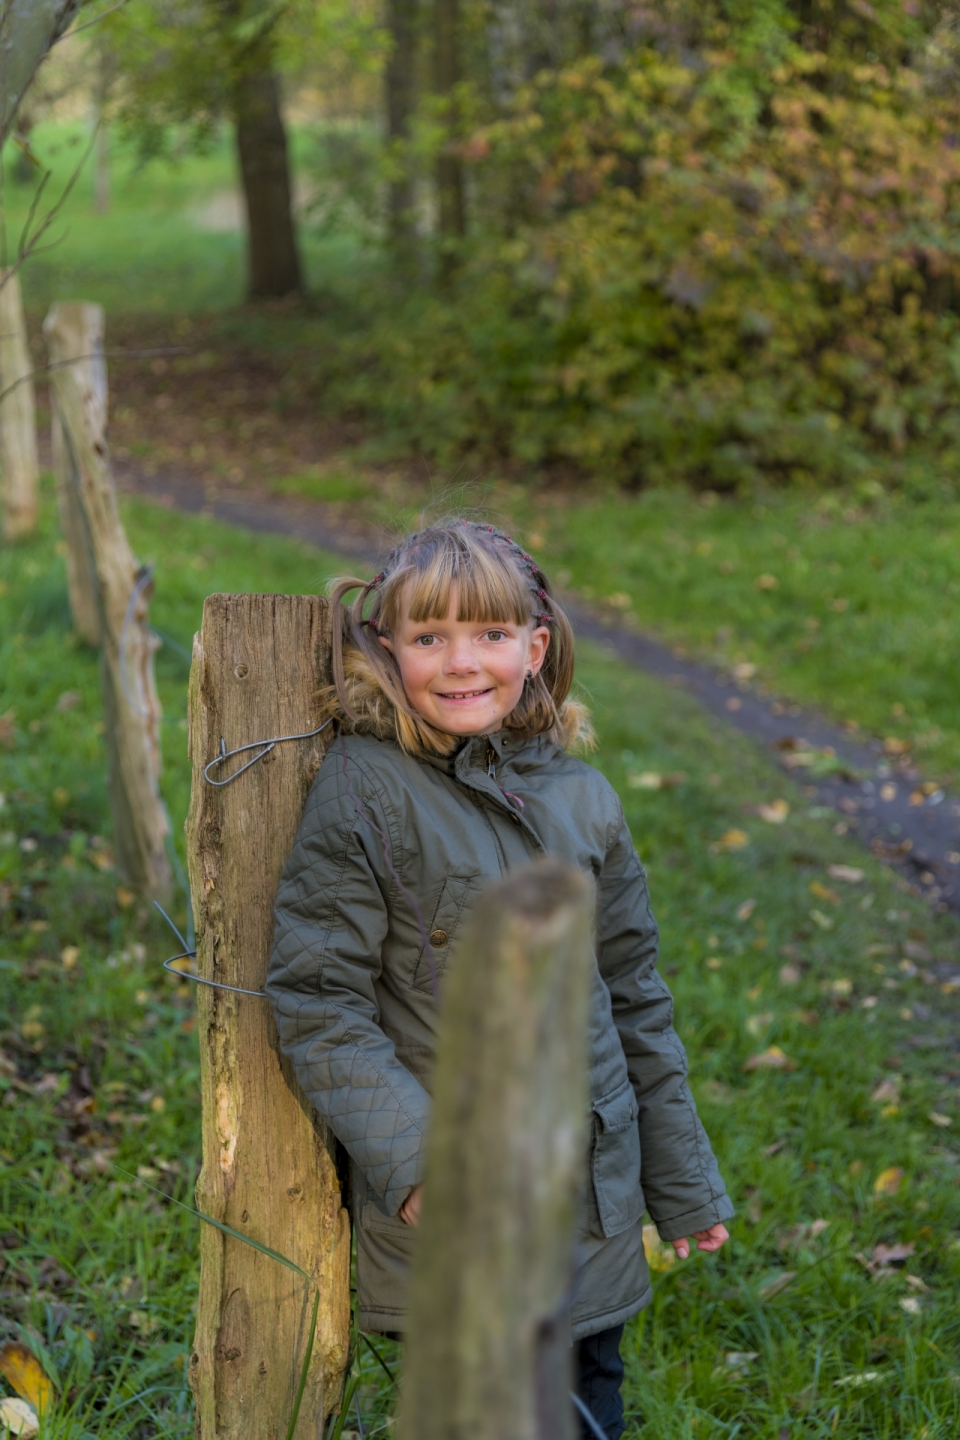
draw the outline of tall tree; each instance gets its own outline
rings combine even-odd
[[[438,229],[441,245],[441,274],[449,276],[456,263],[456,242],[466,234],[466,213],[464,187],[464,168],[458,145],[458,126],[457,85],[461,78],[460,48],[461,36],[460,0],[433,0],[435,88],[441,100],[447,127],[447,138],[437,158],[436,171],[438,206]]]
[[[419,0],[387,0],[387,19],[391,44],[384,71],[385,95],[388,135],[393,155],[394,171],[389,182],[388,215],[390,237],[401,263],[409,262],[415,241],[414,186],[407,149],[416,102],[416,78]]]
[[[188,6],[181,0],[132,0],[108,20],[124,84],[119,119],[135,135],[146,154],[163,152],[172,127],[186,128],[201,143],[223,118],[232,122],[247,219],[248,252],[247,293],[253,299],[285,296],[303,289],[292,208],[292,185],[286,132],[280,102],[279,53],[282,26],[300,21],[314,10],[311,0],[226,0],[201,0]]]

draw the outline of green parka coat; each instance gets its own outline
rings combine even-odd
[[[297,840],[283,875],[277,899],[275,947],[266,987],[275,1009],[282,1048],[294,1063],[300,1084],[350,1154],[360,1325],[370,1330],[403,1331],[409,1259],[417,1236],[396,1213],[413,1185],[422,1179],[438,1012],[434,975],[441,991],[466,919],[487,884],[544,853],[569,861],[594,878],[597,899],[596,940],[590,1011],[590,1091],[593,1115],[588,1193],[583,1217],[572,1319],[575,1339],[620,1323],[649,1302],[650,1282],[641,1240],[645,1206],[665,1240],[679,1238],[728,1218],[734,1213],[686,1082],[686,1056],[674,1028],[672,998],[656,970],[658,934],[649,906],[647,884],[614,790],[599,772],[542,737],[526,740],[505,731],[467,741],[454,757],[420,760],[406,755],[395,742],[368,735],[341,735],[329,749],[308,799]],[[423,928],[430,934],[433,959],[424,951]]]

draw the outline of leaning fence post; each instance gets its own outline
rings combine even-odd
[[[228,750],[261,738],[302,734],[314,728],[317,689],[329,680],[329,612],[317,596],[209,595],[195,644],[190,691],[191,804],[187,824],[189,868],[197,934],[197,973],[206,979],[258,992],[265,981],[273,934],[273,905],[280,874],[293,843],[309,785],[318,770],[329,732],[277,746],[227,786],[212,786],[203,774],[224,741]],[[319,1283],[321,1300],[312,1359],[295,1435],[300,1440],[319,1440],[325,1415],[338,1403],[348,1351],[350,1320],[350,1227],[341,1196],[334,1140],[300,1091],[288,1061],[281,1056],[272,1011],[266,1000],[200,985],[198,997],[203,1121],[203,1164],[197,1187],[198,1209],[291,1259]],[[199,1304],[189,1375],[196,1402],[198,1440],[284,1440],[306,1345],[313,1293],[299,1276],[241,1242],[207,1225],[202,1230]],[[209,772],[219,781],[257,754],[254,749]]]
[[[32,361],[30,357],[18,272],[0,269],[0,394],[0,482],[3,498],[3,535],[7,540],[31,533],[35,529],[37,516],[38,464]]]
[[[573,1440],[574,1430],[569,1324],[574,1238],[587,1146],[586,1037],[592,899],[589,884],[579,872],[549,859],[518,872],[488,891],[461,946],[444,1000],[435,1076],[422,1217],[416,1253],[398,1436],[403,1440]]]
[[[51,423],[51,457],[55,476],[60,527],[64,542],[69,602],[75,631],[90,646],[100,643],[100,611],[96,571],[89,532],[84,516],[73,451],[66,443],[54,389]],[[76,328],[82,328],[83,360],[84,376],[92,428],[97,432],[105,432],[107,420],[107,376],[103,348],[104,332],[102,307],[90,305],[81,307],[75,304],[54,307],[60,319],[72,319]],[[55,314],[52,309],[44,328],[52,361],[54,357],[54,345],[47,327]],[[56,379],[55,370],[50,377]]]
[[[166,844],[169,827],[160,792],[160,706],[154,679],[153,658],[157,643],[148,625],[148,603],[152,588],[149,573],[138,567],[121,524],[106,444],[106,379],[102,352],[103,314],[100,306],[75,302],[53,306],[43,326],[51,360],[51,387],[61,430],[60,446],[68,459],[85,541],[94,568],[101,652],[101,678],[105,715],[117,874],[136,889],[158,900],[167,898],[173,885]]]

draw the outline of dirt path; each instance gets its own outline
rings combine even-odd
[[[749,683],[682,656],[650,636],[618,628],[592,614],[574,595],[564,601],[578,634],[603,645],[631,665],[686,688],[714,716],[772,750],[781,765],[800,781],[809,804],[837,811],[839,833],[850,833],[884,860],[901,869],[917,892],[924,894],[937,909],[960,911],[960,802],[938,790],[931,791],[907,757],[887,754],[881,742],[861,740],[817,714],[750,688]],[[117,465],[120,488],[180,510],[208,515],[251,530],[294,537],[372,567],[382,551],[377,536],[366,527],[332,523],[322,504],[290,499],[229,496],[201,488],[195,480],[170,474],[147,477],[131,466]]]

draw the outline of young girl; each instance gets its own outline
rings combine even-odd
[[[644,1208],[683,1259],[694,1235],[701,1250],[719,1250],[733,1211],[687,1086],[685,1053],[672,1025],[672,1000],[656,969],[658,934],[649,906],[647,884],[614,790],[598,771],[568,752],[591,737],[585,710],[568,697],[573,674],[572,630],[543,572],[520,547],[492,526],[461,522],[433,526],[405,539],[373,581],[341,580],[334,585],[333,685],[323,699],[339,730],[317,777],[278,893],[276,941],[268,982],[281,1040],[307,1095],[350,1153],[360,1327],[392,1333],[403,1332],[409,1263],[418,1221],[438,1006],[466,919],[490,882],[548,852],[594,876],[598,906],[590,1014],[591,1150],[572,1317],[581,1398],[610,1440],[623,1435],[619,1344],[625,1322],[652,1298],[641,1233]],[[340,600],[355,588],[361,592],[348,612]]]

